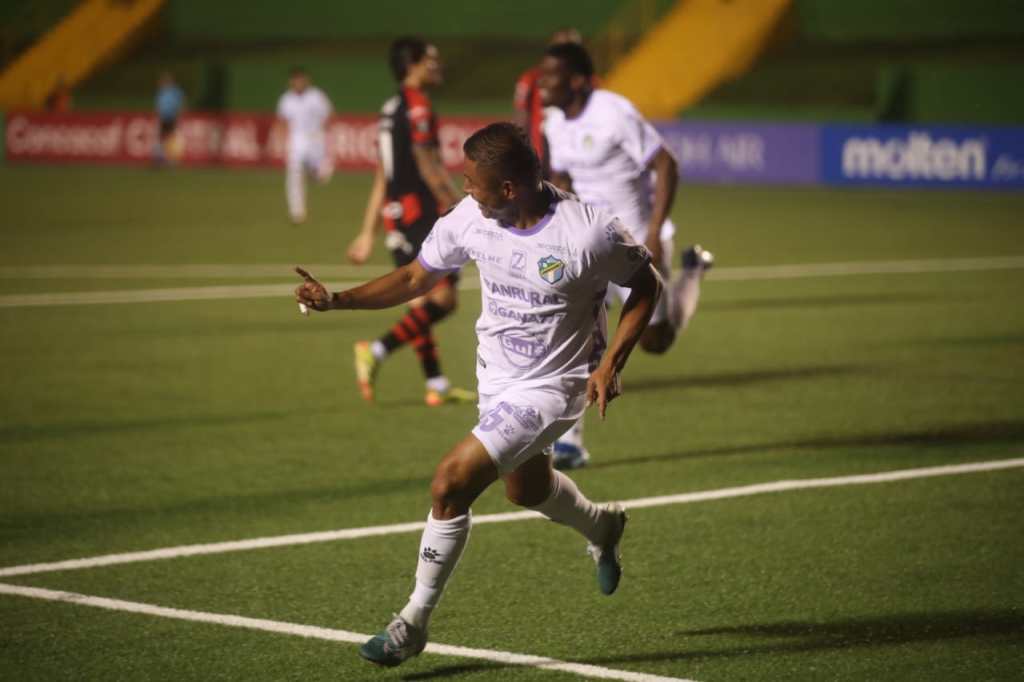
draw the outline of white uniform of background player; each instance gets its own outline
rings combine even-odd
[[[654,215],[655,164],[672,175],[666,175],[674,193],[676,164],[656,129],[623,97],[609,91],[590,88],[592,66],[583,47],[562,45],[549,48],[541,67],[542,98],[552,105],[545,109],[544,133],[548,143],[550,167],[554,178],[569,176],[573,190],[583,201],[600,207],[620,219],[636,240],[653,248],[660,240],[661,252],[655,265],[670,285],[666,287],[650,322],[651,343],[641,343],[641,347],[651,352],[665,352],[696,311],[703,271],[710,266],[712,256],[696,246],[688,250],[698,265],[683,270],[674,280],[670,278],[675,228],[666,215],[660,225],[659,239],[652,244],[648,234]],[[583,425],[581,420],[555,447],[556,467],[571,468],[585,465],[590,457],[583,445]],[[614,285],[608,294],[612,300],[624,301],[629,292]],[[672,194],[668,194],[664,210],[670,209]]]
[[[305,173],[313,174],[321,183],[329,180],[333,172],[333,161],[328,153],[325,143],[325,123],[333,111],[332,103],[321,90],[311,85],[308,76],[298,69],[291,73],[288,90],[280,98],[277,109],[277,117],[287,123],[288,130],[286,164],[286,195],[290,217],[294,223],[304,222],[307,213],[306,202]]]
[[[571,174],[573,190],[581,200],[603,209],[619,218],[639,243],[647,242],[652,207],[652,175],[647,166],[663,145],[663,140],[655,128],[641,116],[627,99],[607,90],[593,90],[582,114],[569,121],[557,106],[545,109],[544,131],[549,145],[551,171]],[[666,279],[671,271],[670,259],[674,251],[675,226],[670,219],[662,224],[660,237],[664,247],[661,262],[655,264]],[[668,318],[671,295],[663,295],[650,322],[657,323]],[[615,284],[609,289],[610,299],[621,303],[628,295],[628,291]]]

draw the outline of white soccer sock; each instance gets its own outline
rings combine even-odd
[[[582,415],[562,436],[558,438],[558,442],[565,443],[579,448],[583,448],[584,417]]]
[[[435,391],[442,394],[447,393],[450,388],[450,382],[447,377],[443,375],[438,375],[440,376],[430,378],[425,381],[427,390]]]
[[[389,354],[388,350],[380,340],[376,340],[371,343],[370,348],[371,352],[375,359],[382,360]]]
[[[418,628],[426,630],[430,616],[440,599],[446,584],[460,557],[470,534],[471,522],[471,512],[450,520],[437,520],[430,512],[421,539],[414,589],[405,608],[400,613],[401,617]]]
[[[553,473],[552,491],[547,500],[531,509],[539,512],[554,522],[571,527],[579,532],[593,544],[601,544],[608,535],[608,515],[597,505],[592,502],[583,495],[571,478],[556,469]]]
[[[699,302],[702,273],[702,268],[684,269],[670,284],[672,296],[669,307],[670,322],[677,331],[685,330],[690,320],[695,314]]]
[[[305,186],[305,180],[303,168],[301,162],[293,162],[289,161],[286,166],[286,194],[289,212],[293,219],[300,219],[305,217],[306,213]]]

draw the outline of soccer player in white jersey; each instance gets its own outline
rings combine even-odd
[[[333,162],[325,147],[325,122],[333,111],[332,103],[320,89],[312,85],[309,75],[301,67],[294,67],[290,73],[288,90],[279,99],[277,110],[278,126],[287,126],[286,187],[286,196],[289,213],[293,224],[302,224],[307,216],[305,177],[307,172],[313,175],[322,183],[326,183],[333,173]]]
[[[413,591],[407,603],[384,630],[362,646],[360,655],[380,665],[393,666],[421,652],[426,643],[429,620],[469,538],[472,502],[492,483],[502,478],[508,499],[578,531],[589,541],[601,592],[614,593],[622,573],[618,549],[627,518],[619,505],[598,506],[586,498],[567,475],[553,469],[549,452],[552,442],[578,418],[588,404],[596,404],[603,419],[609,402],[620,392],[618,378],[631,351],[645,329],[661,292],[661,281],[644,246],[636,243],[617,219],[541,181],[540,164],[522,130],[509,123],[495,123],[476,132],[465,142],[465,198],[435,223],[416,260],[360,287],[332,294],[301,268],[296,268],[305,281],[296,291],[296,300],[316,310],[381,308],[400,304],[430,290],[445,274],[474,260],[481,276],[482,311],[476,325],[480,417],[476,426],[440,460],[431,485],[432,507],[422,535]],[[603,297],[610,281],[630,288],[614,337],[607,343]]]
[[[641,349],[658,355],[667,351],[696,311],[702,275],[713,263],[712,255],[696,244],[682,253],[683,271],[671,279],[674,226],[669,219],[678,180],[677,162],[665,147],[659,134],[628,100],[610,91],[593,88],[593,65],[585,47],[574,42],[549,46],[541,63],[538,85],[542,101],[546,104],[544,130],[548,145],[552,181],[563,189],[576,193],[581,199],[618,217],[637,240],[647,246],[660,273],[669,283],[640,342]],[[590,455],[583,445],[582,420],[555,444],[555,467],[568,469],[586,465]],[[624,301],[627,293],[624,288],[612,285],[609,298]]]

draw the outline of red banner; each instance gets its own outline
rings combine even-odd
[[[4,140],[7,162],[21,162],[146,164],[153,162],[158,133],[158,121],[154,115],[125,113],[13,113],[7,115]],[[267,114],[224,114],[191,113],[183,115],[172,138],[168,142],[168,154],[173,162],[188,166],[206,166],[213,165],[262,167],[283,165],[286,141],[284,130],[275,128],[275,117]],[[339,115],[331,118],[326,126],[326,144],[338,170],[369,170],[375,166],[377,155],[377,116]],[[452,169],[462,164],[462,144],[470,134],[493,120],[474,117],[447,117],[441,119],[439,131],[442,159]]]

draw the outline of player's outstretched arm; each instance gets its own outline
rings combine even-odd
[[[370,194],[367,203],[360,231],[350,244],[347,250],[347,256],[350,261],[356,264],[361,264],[366,262],[372,252],[375,233],[379,222],[385,194],[385,179],[382,167],[378,164]]]
[[[299,304],[320,312],[342,309],[381,309],[405,303],[426,293],[435,286],[446,273],[442,271],[429,271],[420,264],[418,260],[355,288],[340,292],[330,293],[326,287],[307,271],[300,267],[294,268],[304,282],[298,286],[295,292],[296,300]]]
[[[598,366],[590,376],[587,388],[588,404],[597,404],[602,419],[604,419],[608,403],[616,397],[620,391],[618,376],[624,367],[632,350],[640,338],[649,321],[662,290],[662,279],[653,266],[649,264],[640,269],[625,286],[632,291],[623,306],[618,326],[609,347]]]

